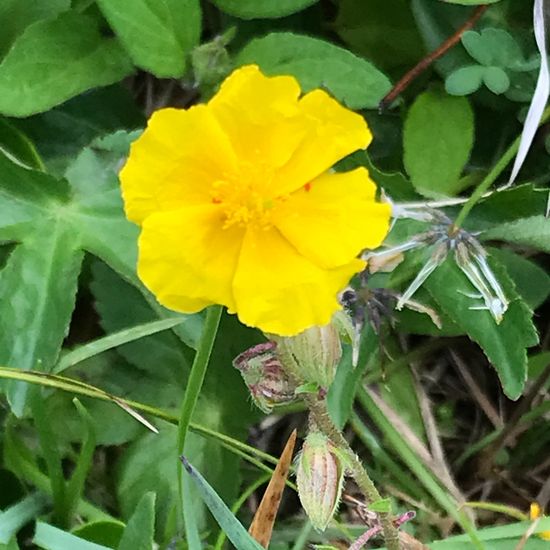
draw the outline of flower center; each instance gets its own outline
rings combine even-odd
[[[223,230],[236,225],[244,227],[252,224],[267,230],[272,224],[272,215],[274,207],[279,200],[268,197],[258,189],[258,185],[245,181],[236,181],[232,179],[218,180],[213,184],[211,193],[212,203],[221,205],[224,217],[223,222]]]

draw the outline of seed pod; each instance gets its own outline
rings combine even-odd
[[[239,370],[247,386],[256,405],[263,411],[267,413],[271,412],[274,405],[289,403],[295,399],[295,388],[284,371],[275,350],[278,345],[274,342],[266,342],[255,346],[240,354],[233,362],[234,367]]]
[[[314,528],[319,531],[324,531],[333,517],[338,507],[342,491],[344,478],[344,467],[338,451],[332,442],[324,435],[318,432],[311,432],[304,442],[302,450],[297,460],[296,474],[299,497],[302,505]]]
[[[322,327],[314,326],[293,337],[275,337],[278,347],[279,358],[283,361],[292,361],[291,370],[295,370],[305,383],[316,383],[322,388],[328,388],[334,380],[336,369],[342,354],[342,349],[338,329],[331,323]]]

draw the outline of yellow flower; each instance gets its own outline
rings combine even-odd
[[[541,509],[539,503],[533,502],[530,507],[530,518],[532,521],[544,516]],[[537,534],[539,538],[550,541],[550,531],[544,531]]]
[[[344,173],[327,172],[336,161],[368,145],[372,137],[363,118],[338,104],[325,92],[318,89],[302,96],[298,82],[291,76],[266,77],[253,64],[233,71],[210,102],[183,110],[168,108],[154,113],[141,137],[133,144],[128,161],[120,174],[127,218],[140,225],[138,276],[163,305],[176,311],[193,313],[211,304],[223,304],[244,323],[274,334],[293,335],[313,325],[325,325],[338,308],[337,294],[365,264],[356,257],[363,249],[377,247],[388,233],[390,206],[375,202],[375,186],[363,167]]]

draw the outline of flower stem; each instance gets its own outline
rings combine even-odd
[[[518,151],[521,140],[521,134],[513,142],[504,153],[495,165],[477,187],[461,209],[454,223],[456,228],[461,227],[464,221],[472,209],[501,174],[512,160]],[[544,112],[540,122],[539,126],[545,123],[550,117],[550,106]]]
[[[369,503],[381,500],[381,496],[359,459],[347,441],[331,420],[329,414],[327,407],[326,399],[321,399],[315,394],[304,394],[303,398],[317,427],[342,451],[347,455],[352,476]],[[400,550],[398,530],[394,527],[392,520],[391,513],[380,513],[380,520],[387,549],[390,550]]]
[[[189,376],[181,408],[178,426],[178,456],[184,452],[185,443],[192,417],[203,383],[216,336],[222,312],[222,306],[216,305],[207,308],[206,318],[202,333]],[[183,470],[180,463],[178,470],[178,483],[180,494],[180,501],[183,506]]]

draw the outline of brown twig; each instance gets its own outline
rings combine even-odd
[[[411,69],[396,83],[392,89],[382,100],[379,105],[379,110],[382,111],[389,107],[402,92],[421,74],[433,63],[459,42],[463,33],[472,28],[490,5],[481,5],[476,8],[469,19],[452,35],[443,42],[440,46],[425,57],[415,66]]]

